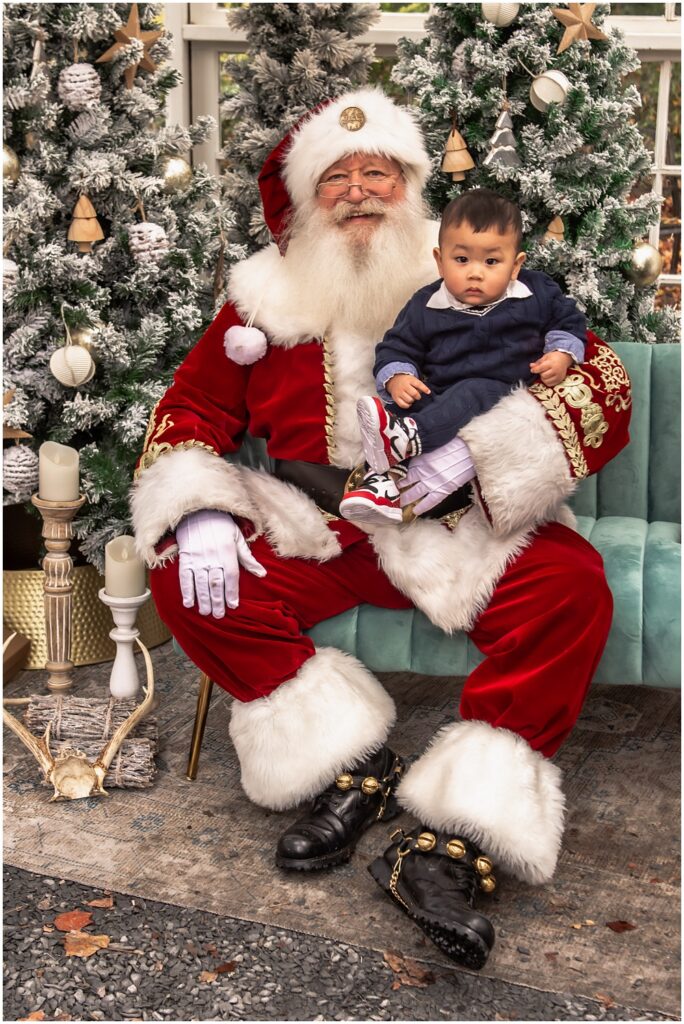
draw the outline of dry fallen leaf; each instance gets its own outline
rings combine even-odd
[[[92,923],[92,913],[79,910],[75,910],[70,912],[66,912],[59,915],[54,919],[54,924],[58,930],[66,932],[75,931],[79,931],[86,927]]]
[[[649,880],[651,884],[659,884],[663,883],[663,879],[662,879],[658,877],[654,877]]]
[[[558,952],[553,951],[555,952],[545,952],[544,955],[546,959],[552,962],[556,962],[555,961],[559,955]]]
[[[237,964],[233,961],[229,961],[220,965],[215,968],[217,974],[228,973],[233,972],[236,968]]]
[[[52,909],[53,905],[53,901],[51,895],[45,895],[36,905],[38,910],[47,910]]]
[[[79,931],[72,931],[65,934],[65,951],[67,956],[89,957],[100,949],[109,947],[110,937],[106,935],[94,935]]]
[[[594,993],[594,997],[602,1004],[605,1009],[609,1009],[613,1008],[617,1005],[613,1000],[612,996],[597,992],[598,993]]]
[[[44,933],[51,933],[55,931],[55,929],[53,925],[44,924],[42,929]]]
[[[213,971],[202,971],[199,976],[199,981],[203,983],[210,983],[215,982],[218,976],[217,972]]]
[[[38,1010],[33,1012],[26,1017],[22,1018],[18,1018],[19,1021],[33,1021],[37,1020],[41,1021],[46,1019],[44,1011]]]
[[[606,926],[615,932],[620,933],[636,929],[635,925],[627,921],[617,920],[618,921],[606,922]]]
[[[595,926],[595,921],[590,919],[586,919],[584,923],[586,927],[587,926]]]
[[[105,897],[88,901],[84,901],[84,905],[99,908],[103,908],[108,909],[114,906],[113,896],[110,895]]]
[[[206,951],[211,955],[215,955],[217,952],[217,947],[214,943],[210,943],[205,946]]]
[[[583,927],[582,924],[578,923],[574,923],[570,924],[570,927],[574,929],[579,930]]]
[[[393,989],[402,985],[416,987],[426,987],[435,982],[435,974],[430,970],[425,968],[416,961],[388,950],[384,955],[384,960],[390,967],[397,977],[392,985]]]

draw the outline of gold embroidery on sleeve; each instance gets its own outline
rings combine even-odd
[[[158,401],[152,410],[143,446],[143,454],[140,459],[139,464],[134,473],[134,479],[137,480],[143,470],[149,468],[162,455],[169,451],[192,448],[202,448],[217,456],[218,452],[212,447],[204,442],[193,439],[172,445],[167,442],[158,443],[158,438],[175,424],[168,413],[164,415],[159,425],[155,427],[157,410],[159,403]]]
[[[334,393],[331,368],[331,357],[328,336],[323,336],[322,343],[325,401],[326,399],[326,415],[324,428],[326,437],[326,452],[329,463],[334,465],[336,455],[334,438],[335,410]]]
[[[549,417],[555,425],[577,478],[583,478],[588,476],[589,470],[581,448],[578,435],[571,418],[555,389],[546,387],[540,381],[529,387],[529,391],[538,396],[540,401]]]

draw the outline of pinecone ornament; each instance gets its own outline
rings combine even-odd
[[[144,221],[132,225],[129,229],[129,247],[136,262],[144,264],[161,260],[169,248],[169,242],[165,230],[162,226],[149,221]]]
[[[17,497],[34,493],[38,490],[39,468],[39,459],[37,453],[24,445],[15,445],[5,450],[3,457],[3,489]]]
[[[59,97],[67,108],[74,111],[82,111],[91,106],[99,100],[101,93],[101,81],[95,68],[87,63],[76,63],[63,69],[60,73],[57,88]]]

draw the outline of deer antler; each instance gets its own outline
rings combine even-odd
[[[104,776],[125,738],[142,718],[147,714],[151,707],[154,695],[154,677],[152,663],[147,649],[138,638],[135,639],[142,651],[145,662],[147,675],[147,686],[145,690],[145,699],[115,731],[95,763],[96,771],[101,767]]]
[[[55,763],[49,749],[50,722],[46,728],[44,736],[40,739],[33,734],[3,706],[3,722],[20,740],[29,750],[37,760],[41,769],[45,775],[46,781],[50,782]],[[3,655],[16,634],[12,633],[3,644]]]

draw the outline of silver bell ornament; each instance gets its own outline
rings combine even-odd
[[[520,4],[514,3],[481,3],[482,16],[489,22],[498,27],[505,27],[511,24],[518,15]]]
[[[129,247],[132,254],[137,263],[142,264],[153,262],[159,262],[169,249],[169,242],[165,230],[162,226],[149,221],[132,224],[128,229],[129,237]]]
[[[169,155],[162,159],[160,167],[160,175],[163,179],[164,183],[164,188],[165,192],[181,191],[187,188],[191,183],[193,176],[193,172],[189,163],[182,157],[175,155]]]
[[[3,452],[3,489],[16,496],[31,494],[38,490],[39,478],[39,461],[38,454],[30,448],[24,445],[14,445]]]
[[[3,180],[5,184],[10,182],[14,183],[18,180],[20,172],[20,164],[19,159],[15,151],[5,143],[3,146]]]
[[[552,103],[564,104],[566,100],[572,84],[563,73],[555,69],[550,69],[535,77],[530,88],[530,101],[535,108],[542,112],[546,112]]]
[[[654,246],[647,242],[641,242],[632,250],[629,270],[627,271],[627,275],[637,288],[647,288],[656,282],[662,271],[663,263],[662,256]]]
[[[91,106],[99,100],[101,93],[101,82],[98,73],[94,67],[87,63],[76,63],[62,69],[59,76],[57,90],[59,97],[67,108],[74,111],[82,111]]]

